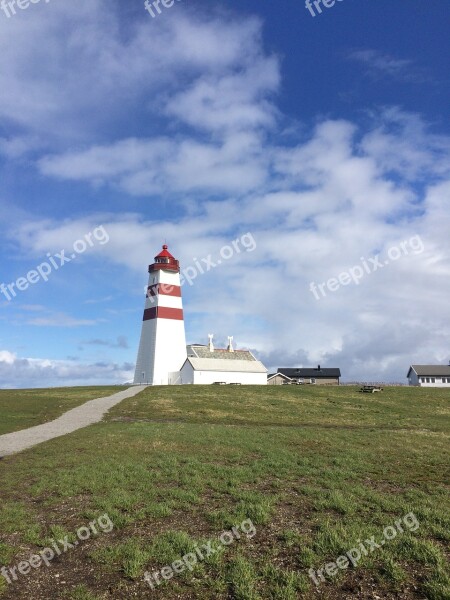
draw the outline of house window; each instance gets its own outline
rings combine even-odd
[[[423,377],[420,379],[421,383],[425,383],[426,382],[426,378],[424,377]]]
[[[316,379],[315,378],[311,378],[311,384],[316,384]]]
[[[427,384],[428,383],[430,383],[430,379],[428,376],[426,379]]]
[[[435,378],[431,378],[431,383],[435,383]]]

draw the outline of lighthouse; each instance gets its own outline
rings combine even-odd
[[[187,357],[185,330],[182,303],[179,261],[175,259],[168,250],[168,246],[164,245],[161,252],[154,258],[154,263],[149,266],[149,277],[140,342],[135,373],[134,384],[168,385],[170,383],[176,383],[176,377],[175,373],[179,372]]]

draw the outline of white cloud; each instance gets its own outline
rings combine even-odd
[[[58,327],[69,328],[85,326],[92,326],[104,321],[103,319],[99,319],[95,320],[91,319],[83,319],[77,318],[61,313],[57,313],[55,314],[50,314],[46,316],[30,319],[26,323],[30,325],[41,327]]]
[[[147,195],[167,193],[186,193],[200,190],[204,192],[229,192],[242,193],[259,186],[266,181],[266,161],[261,153],[261,140],[253,134],[243,133],[230,134],[223,142],[202,143],[193,139],[182,139],[178,141],[161,138],[152,140],[138,139],[129,139],[120,141],[107,146],[96,146],[84,151],[44,157],[39,164],[43,174],[69,180],[87,181],[96,186],[103,184],[112,184],[132,195]]]
[[[0,138],[0,154],[1,154],[10,159],[17,159],[31,151],[38,148],[42,148],[42,142],[38,136],[24,136],[16,135],[8,138]]]
[[[254,18],[238,19],[224,13],[206,16],[180,9],[156,26],[150,18],[127,24],[116,3],[105,0],[81,0],[75,5],[66,3],[26,12],[9,27],[0,22],[0,50],[4,49],[7,68],[0,76],[0,86],[4,91],[0,104],[0,118],[7,124],[8,135],[0,141],[0,152],[11,159],[39,149],[46,154],[36,160],[42,174],[64,180],[87,181],[96,186],[108,184],[133,195],[204,193],[243,193],[260,186],[267,181],[269,161],[262,149],[266,134],[275,128],[279,115],[273,100],[281,82],[279,58],[264,51],[262,40],[262,23]],[[137,133],[124,137],[122,132],[130,129],[130,114],[139,115],[141,126]]]
[[[200,78],[186,90],[174,95],[168,102],[166,106],[166,112],[191,125],[206,130],[220,133],[229,129],[238,130],[252,129],[258,127],[270,127],[274,125],[276,115],[274,107],[266,100],[268,93],[277,91],[280,83],[280,77],[278,60],[274,58],[265,58],[245,67],[244,72],[221,77],[217,75],[213,76]]]
[[[183,288],[189,340],[201,342],[212,328],[219,337],[234,335],[238,345],[247,345],[262,354],[271,369],[296,363],[340,366],[345,379],[402,380],[409,363],[447,361],[449,328],[445,318],[450,290],[450,241],[448,235],[448,206],[450,183],[432,159],[436,140],[422,123],[422,163],[436,181],[423,188],[422,171],[417,170],[417,178],[391,177],[392,169],[366,140],[373,134],[362,132],[351,123],[327,121],[319,125],[309,138],[294,147],[262,149],[271,156],[279,177],[260,190],[238,197],[187,205],[189,210],[170,222],[144,221],[136,214],[105,216],[102,220],[111,238],[104,250],[106,260],[133,270],[145,285],[145,268],[158,248],[163,230],[184,268],[210,253],[216,258],[221,247],[249,230],[258,244],[254,252],[243,252]],[[419,235],[425,247],[422,253],[413,252],[365,277],[359,285],[351,284],[317,301],[309,290],[310,282],[321,283],[378,254],[384,259],[389,249]],[[69,225],[50,221],[28,225],[25,237],[18,237],[40,249],[47,239],[62,243]],[[403,135],[403,128],[390,130],[394,146],[398,136],[412,153],[417,139]],[[84,220],[70,222],[74,231],[90,229],[91,223]],[[446,138],[439,138],[440,153],[446,150]],[[409,121],[409,116],[396,113],[398,119]]]
[[[397,59],[388,55],[372,49],[367,49],[363,50],[354,51],[349,54],[349,58],[369,64],[379,69],[389,73],[396,73],[401,70],[410,65],[411,61],[407,59]]]
[[[394,173],[404,179],[415,181],[427,180],[431,177],[437,177],[450,176],[450,164],[448,159],[450,154],[450,139],[444,135],[432,134],[429,130],[428,126],[419,115],[403,112],[397,107],[392,107],[382,111],[379,120],[379,124],[363,138],[361,145],[362,149],[376,160],[379,167],[385,173]]]
[[[80,343],[80,346],[88,345],[99,346],[104,346],[110,348],[117,348],[128,349],[129,347],[128,342],[126,336],[118,336],[115,342],[107,339],[101,339],[97,338],[95,339],[85,340]]]
[[[449,328],[445,318],[450,287],[448,228],[436,233],[434,227],[446,202],[447,185],[430,189],[424,205],[430,207],[425,218],[401,225],[379,224],[375,232],[351,231],[351,224],[357,222],[360,229],[357,213],[347,211],[336,217],[327,229],[303,230],[301,224],[287,232],[282,225],[265,230],[257,219],[255,226],[245,227],[241,232],[251,231],[257,243],[255,252],[241,254],[196,279],[192,287],[183,287],[189,341],[202,341],[212,329],[218,336],[234,335],[238,344],[253,348],[273,362],[269,367],[289,366],[302,357],[304,366],[318,363],[340,366],[346,379],[403,380],[405,364],[447,360]],[[109,261],[135,270],[137,282],[146,283],[146,265],[157,250],[159,223],[143,223],[129,217],[129,221],[113,222],[107,226],[112,234],[107,250]],[[310,282],[323,282],[360,263],[361,255],[368,259],[378,249],[383,255],[393,242],[397,244],[419,232],[426,248],[422,254],[411,254],[383,269],[366,276],[358,286],[351,284],[317,301],[309,290]],[[226,233],[227,221],[221,231],[216,222],[214,233],[209,230],[211,220],[202,220],[201,225],[194,218],[172,223],[173,239],[178,240],[171,248],[185,267],[211,252],[214,259],[223,245],[236,237]],[[294,209],[302,198],[295,198],[285,210]],[[130,319],[138,319],[142,302]],[[136,238],[146,241],[136,247]],[[53,223],[55,234],[59,224]]]
[[[134,372],[133,365],[127,363],[121,364],[104,362],[100,363],[84,364],[74,360],[57,360],[37,358],[22,358],[4,349],[0,354],[0,386],[4,389],[13,388],[67,386],[121,384],[131,379]]]
[[[2,350],[4,351],[0,351],[0,363],[2,363],[6,365],[13,365],[16,359],[15,355],[7,351]]]
[[[84,304],[96,304],[110,302],[113,300],[113,296],[106,296],[106,297],[95,299],[94,298],[90,299],[84,301]]]
[[[96,135],[108,136],[116,124],[129,123],[129,114],[138,110],[147,115],[148,129],[152,130],[155,112],[160,117],[166,112],[178,111],[174,101],[183,90],[201,88],[203,82],[217,83],[224,92],[222,102],[216,93],[213,102],[220,103],[217,109],[230,116],[237,115],[242,123],[256,124],[271,118],[272,109],[264,103],[258,108],[258,96],[261,90],[277,87],[277,62],[261,52],[261,22],[254,18],[236,19],[223,13],[218,17],[189,12],[181,5],[166,19],[160,19],[158,23],[144,17],[128,23],[121,3],[108,0],[79,0],[75,3],[63,2],[31,7],[14,18],[0,20],[0,53],[2,57],[2,69],[0,75],[0,119],[9,124],[11,133],[0,145],[0,150],[14,157],[34,148],[37,134],[44,146],[66,142],[79,143]],[[189,100],[199,105],[189,117],[198,122],[198,109],[204,109],[206,98],[200,101]],[[233,100],[232,95],[238,91],[242,96]]]
[[[20,308],[20,310],[32,312],[41,312],[46,311],[46,308],[44,306],[40,305],[22,305],[18,308]]]
[[[367,67],[367,73],[373,77],[378,77],[383,76],[406,82],[419,83],[429,82],[429,79],[423,71],[414,65],[413,61],[406,59],[401,59],[373,49],[361,49],[353,51],[348,54],[348,59],[361,63]]]

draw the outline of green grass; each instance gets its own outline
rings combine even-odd
[[[88,588],[88,587],[83,584],[82,585],[76,586],[73,590],[66,593],[63,597],[69,600],[99,600],[99,598],[91,593]]]
[[[170,387],[148,388],[138,395],[114,407],[109,414],[109,418],[151,419],[152,421],[255,426],[260,425],[336,427],[372,427],[390,429],[400,428],[449,432],[446,420],[449,415],[450,390],[406,387],[387,387],[384,392],[376,394],[362,394],[356,386],[325,387],[317,386],[271,386],[257,388],[250,386],[240,386],[238,393],[233,386],[221,387],[220,392],[216,386],[196,386],[192,393],[187,392],[184,386]],[[431,399],[430,410],[426,406]]]
[[[11,565],[26,551],[33,552],[58,532],[70,532],[107,512],[116,527],[61,557],[57,569],[67,581],[74,598],[138,597],[219,599],[282,600],[354,597],[375,594],[382,598],[400,594],[402,598],[449,599],[448,558],[450,528],[448,482],[449,446],[449,391],[389,387],[380,395],[362,395],[352,387],[329,388],[290,386],[261,388],[241,387],[187,387],[151,388],[113,408],[106,421],[0,461],[0,486],[3,502],[0,511],[0,562]],[[250,518],[258,531],[254,537],[243,536],[218,553],[151,591],[143,579],[145,571],[157,571],[210,540],[217,544],[221,532]],[[371,536],[379,542],[384,530],[412,511],[421,525],[415,532],[407,528],[382,547],[363,556],[359,564],[325,580],[318,595],[307,573],[309,568],[320,569]],[[56,583],[37,570],[34,574],[43,598],[59,598]],[[11,598],[26,597],[18,583]]]
[[[0,390],[0,435],[16,431],[44,423],[60,416],[65,412],[80,405],[89,400],[114,394],[124,388],[115,386],[107,387],[89,387],[22,390]]]

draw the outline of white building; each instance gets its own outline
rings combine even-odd
[[[149,279],[138,355],[134,380],[134,384],[168,385],[169,381],[169,373],[180,370],[186,358],[186,343],[180,281],[180,271],[179,262],[168,252],[168,248],[165,244],[161,253],[156,256],[154,264],[149,266]]]
[[[450,365],[411,365],[408,372],[407,376],[410,386],[431,387],[446,387],[450,388]]]
[[[200,345],[191,345],[187,347],[187,357],[179,373],[172,374],[172,383],[187,384],[202,384],[206,385],[217,383],[252,385],[267,385],[267,370],[263,364],[255,358],[251,352],[246,350],[233,350],[232,338],[229,338],[229,345],[227,349],[215,349],[212,342],[212,335],[210,341],[208,346]]]

